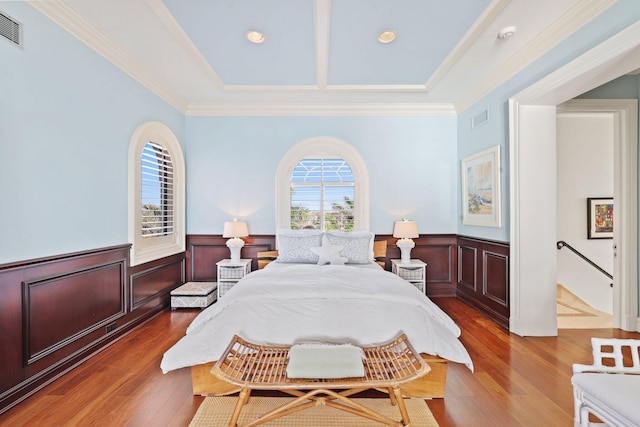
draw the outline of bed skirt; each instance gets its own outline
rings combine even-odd
[[[426,354],[421,354],[422,358],[429,364],[431,371],[422,377],[402,385],[399,389],[404,397],[428,398],[443,398],[445,393],[448,362],[447,360],[439,357]],[[240,391],[240,387],[238,387],[219,379],[210,372],[216,362],[212,362],[204,364],[191,366],[193,395],[220,396],[232,394]]]

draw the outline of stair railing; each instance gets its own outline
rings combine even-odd
[[[575,254],[581,258],[593,267],[608,277],[608,278],[613,280],[613,276],[588,258],[570,245],[564,241],[557,241],[557,249],[560,250],[564,247],[566,247]],[[611,283],[609,287],[613,287],[613,283]]]

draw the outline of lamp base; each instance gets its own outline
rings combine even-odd
[[[230,250],[230,256],[231,262],[240,263],[240,258],[241,250],[244,245],[244,241],[237,237],[229,239],[226,243],[227,246]]]
[[[415,244],[413,240],[408,238],[403,238],[398,240],[396,244],[401,251],[401,263],[410,263],[411,257],[411,249],[415,247]]]

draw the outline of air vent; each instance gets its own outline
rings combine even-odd
[[[472,118],[472,122],[471,125],[472,129],[473,129],[486,123],[489,121],[488,112],[487,108],[483,111],[477,115]]]
[[[15,45],[22,47],[22,26],[21,24],[2,12],[0,12],[0,36],[6,39]]]

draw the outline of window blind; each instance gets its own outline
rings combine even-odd
[[[171,235],[174,231],[174,170],[172,161],[168,150],[161,145],[150,141],[146,143],[142,151],[141,158],[141,213],[140,234],[145,237],[151,237]]]

